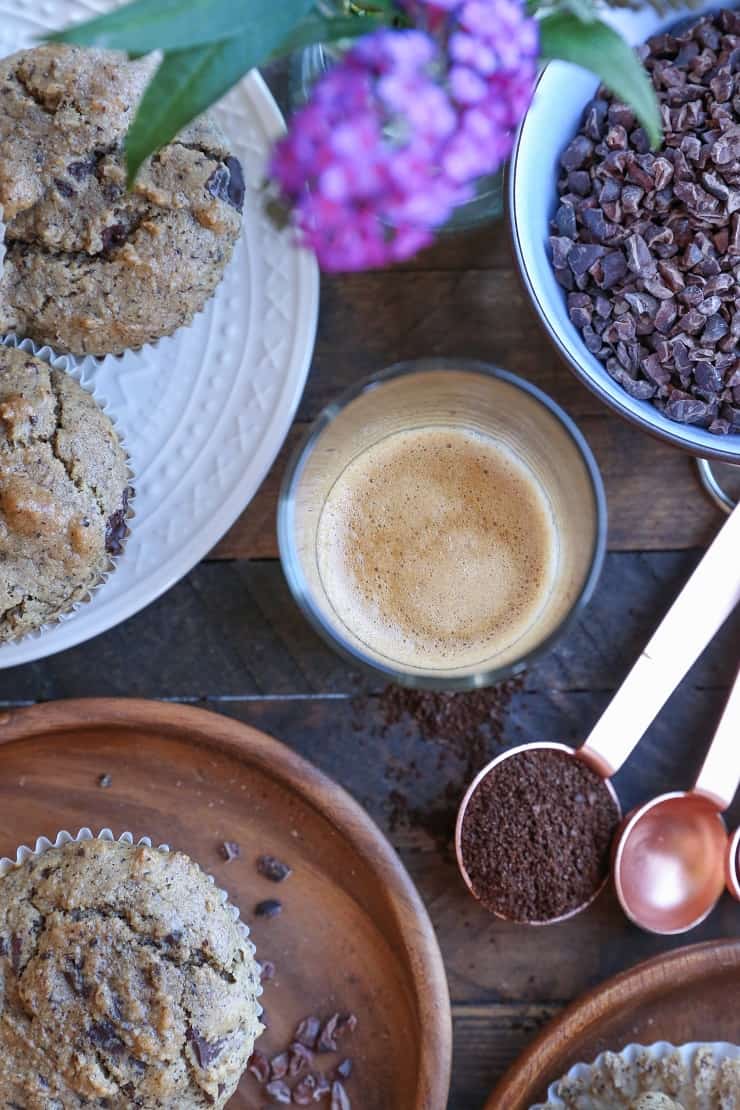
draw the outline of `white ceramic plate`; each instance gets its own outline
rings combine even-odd
[[[280,112],[260,76],[253,72],[219,105],[218,116],[243,165],[247,187],[242,236],[217,295],[190,327],[142,351],[98,362],[90,358],[79,362],[82,382],[103,403],[124,435],[134,473],[135,513],[123,558],[109,580],[74,615],[37,634],[0,648],[0,668],[42,658],[96,636],[140,610],[173,585],[209,552],[254,496],[285,439],[302,392],[313,353],[318,307],[318,271],[312,255],[295,248],[289,232],[278,233],[262,211],[260,189],[272,143],[284,127]],[[115,7],[111,0],[0,0],[0,57],[28,45],[45,32]]]
[[[569,319],[564,293],[555,278],[548,251],[549,224],[556,207],[556,179],[560,154],[577,130],[584,108],[600,82],[588,71],[564,62],[548,63],[540,78],[532,104],[520,128],[513,153],[509,181],[509,202],[515,250],[524,280],[537,311],[559,351],[595,393],[625,417],[675,445],[704,457],[734,462],[740,461],[740,435],[717,436],[701,428],[673,421],[648,402],[632,398],[609,375],[599,360],[587,350],[579,332]],[[671,10],[661,15],[648,4],[636,11],[622,10],[605,12],[602,17],[618,29],[629,42],[637,44],[682,19],[697,19],[701,13],[722,6],[735,6],[715,0],[707,0],[690,9]]]

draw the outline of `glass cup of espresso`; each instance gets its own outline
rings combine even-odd
[[[399,364],[357,384],[322,412],[292,459],[282,487],[278,512],[278,538],[283,569],[295,599],[313,626],[340,654],[398,684],[457,691],[488,685],[520,670],[551,646],[591,596],[603,563],[607,528],[606,501],[600,474],[588,445],[570,418],[539,389],[505,370],[468,360],[429,359]]]

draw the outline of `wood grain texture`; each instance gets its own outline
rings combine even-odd
[[[340,788],[290,750],[248,726],[197,709],[154,702],[109,699],[61,702],[6,712],[0,718],[0,855],[13,855],[15,847],[66,828],[75,833],[82,822],[97,830],[110,825],[117,836],[126,829],[188,852],[226,889],[252,931],[259,957],[276,962],[276,978],[264,990],[268,1029],[259,1046],[270,1056],[286,1047],[298,1022],[311,1013],[354,1012],[360,1020],[356,1034],[342,1048],[356,1063],[349,1086],[367,1110],[387,1110],[390,1105],[416,1110],[436,1110],[446,1099],[449,1085],[451,1033],[447,988],[438,945],[420,898],[393,851],[363,811]],[[294,872],[279,888],[257,875],[255,860],[266,852],[290,863]],[[252,1077],[246,1074],[231,1105],[237,1110],[255,1110],[264,1099]],[[276,896],[284,906],[278,918],[268,920],[253,916],[254,903]],[[226,864],[217,849],[226,840],[238,842],[241,858]],[[103,761],[113,786],[101,790],[97,768]]]
[[[341,389],[397,360],[435,354],[484,358],[533,379],[574,415],[593,447],[605,477],[611,517],[610,553],[598,591],[582,619],[549,656],[531,670],[504,718],[500,743],[511,744],[539,737],[575,741],[584,736],[692,568],[721,519],[699,490],[690,461],[609,414],[555,356],[519,284],[503,224],[441,239],[433,248],[391,272],[324,279],[317,351],[293,436],[255,501],[212,556],[147,610],[90,643],[43,661],[0,673],[0,703],[14,704],[68,696],[140,695],[202,705],[272,733],[345,786],[390,836],[426,903],[443,953],[453,1001],[454,1065],[449,1110],[480,1110],[498,1078],[547,1021],[575,997],[636,962],[675,948],[682,940],[643,935],[626,921],[609,892],[586,914],[552,930],[528,930],[496,923],[470,899],[457,876],[447,842],[469,771],[467,754],[423,735],[416,720],[407,717],[389,728],[379,688],[335,657],[302,621],[275,562],[274,512],[284,459],[304,427]],[[740,618],[733,620],[711,646],[645,738],[618,781],[626,806],[693,780],[737,662]],[[740,937],[740,906],[727,898],[691,939]],[[209,822],[220,803],[199,780],[179,806],[178,823],[192,804],[205,805],[202,851],[213,852]],[[116,774],[104,801],[114,814],[139,796]],[[57,799],[71,821],[80,812],[90,781]],[[0,783],[0,791],[25,798],[27,771]],[[178,780],[176,766],[154,768],[166,797]],[[87,775],[108,771],[103,736]],[[481,758],[499,749],[493,728],[484,738]],[[159,807],[156,799],[144,817],[153,829]],[[731,820],[740,822],[737,803]]]
[[[698,1041],[721,1041],[740,1044],[740,1010],[726,1001],[740,994],[740,939],[687,947],[639,966],[602,985],[570,1007],[538,1036],[499,1084],[486,1103],[485,1110],[525,1110],[544,1097],[548,1086],[577,1062],[589,1062],[607,1048],[616,1051],[630,1043],[649,1045],[660,1039],[677,1045]]]

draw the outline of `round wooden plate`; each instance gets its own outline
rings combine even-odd
[[[128,830],[190,853],[228,892],[252,930],[259,958],[276,963],[276,979],[266,984],[263,999],[269,1027],[259,1045],[268,1055],[285,1048],[298,1021],[307,1015],[349,1011],[358,1015],[358,1029],[342,1046],[355,1063],[347,1088],[355,1106],[370,1110],[440,1110],[446,1105],[451,1061],[451,1016],[444,968],[429,918],[400,860],[370,818],[341,788],[276,740],[228,718],[198,709],[141,700],[93,699],[52,703],[0,714],[0,855],[14,855],[15,846],[64,829],[111,827],[116,835]],[[259,876],[254,865],[259,854],[272,854],[291,865],[294,873],[279,886]],[[246,1074],[230,1106],[237,1110],[258,1110],[267,1102],[253,1077]],[[254,905],[271,897],[284,903],[281,915],[268,919],[253,916]],[[224,841],[236,841],[240,857],[227,864],[218,851]],[[107,789],[98,784],[103,774],[111,777]]]
[[[606,1049],[618,1051],[629,1043],[650,1044],[663,1040],[676,1044],[699,1041],[721,1041],[740,1044],[740,1008],[729,1000],[740,998],[740,940],[725,940],[691,946],[651,960],[617,976],[574,1003],[549,1024],[509,1070],[490,1097],[484,1110],[525,1110],[545,1097],[548,1085],[566,1073],[577,1062],[588,1063]]]

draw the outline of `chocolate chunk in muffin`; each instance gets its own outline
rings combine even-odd
[[[56,848],[11,870],[0,882],[0,1087],[4,1105],[16,1104],[27,1110],[75,1109],[81,1106],[125,1110],[138,1106],[162,1110],[218,1110],[231,1098],[261,1030],[258,1002],[259,974],[252,947],[207,877],[186,855],[93,839]]]
[[[145,163],[132,190],[127,191],[124,138],[156,63],[152,57],[131,61],[117,53],[56,44],[23,51],[0,61],[0,201],[6,223],[6,253],[0,283],[0,331],[13,331],[74,355],[120,353],[172,333],[202,309],[220,281],[240,232],[245,190],[242,168],[213,120],[203,116]]]
[[[82,600],[110,566],[110,554],[120,554],[126,532],[125,521],[129,479],[126,457],[110,419],[74,379],[23,350],[0,346],[0,641],[6,641],[36,629]]]

